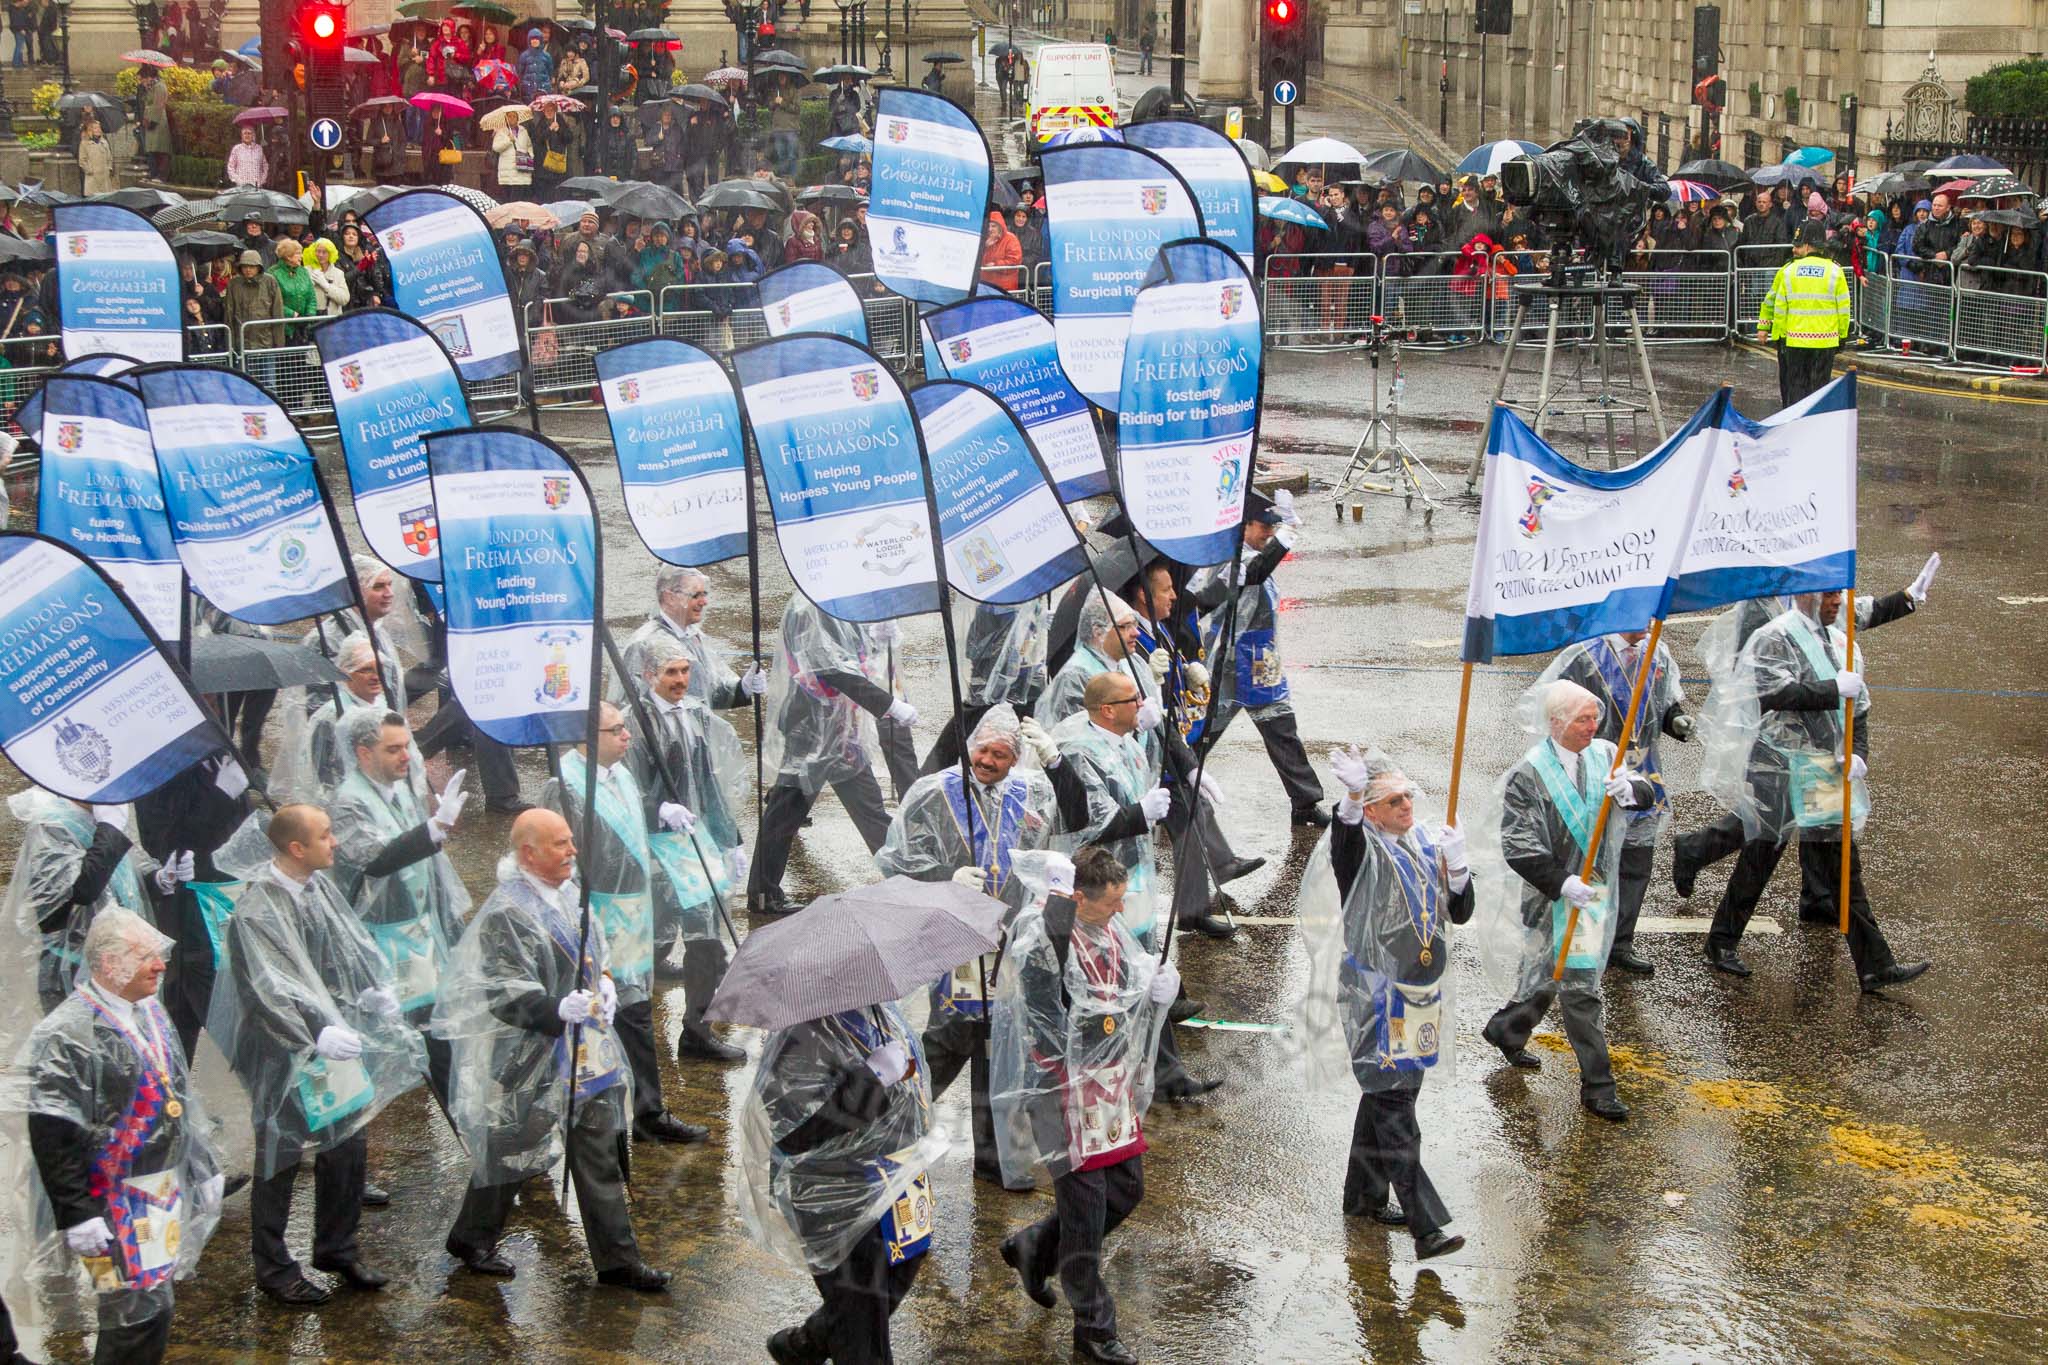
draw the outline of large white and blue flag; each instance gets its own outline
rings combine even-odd
[[[813,260],[786,265],[768,273],[757,282],[765,324],[771,338],[799,332],[822,332],[841,336],[865,346],[871,342],[863,303],[849,280],[837,270]]]
[[[1251,168],[1237,144],[1218,130],[1188,120],[1163,118],[1130,125],[1121,130],[1125,143],[1154,152],[1179,174],[1193,192],[1200,210],[1205,234],[1233,251],[1248,274],[1255,268],[1256,194]]]
[[[1013,606],[1044,594],[1088,570],[1088,556],[1030,439],[994,393],[974,385],[938,379],[918,387],[911,396],[921,428],[950,586],[969,598]]]
[[[118,204],[58,204],[53,210],[62,350],[68,359],[101,353],[119,354],[144,363],[183,360],[182,287],[177,259],[167,238],[143,216]]]
[[[1476,542],[1467,604],[1462,659],[1483,664],[1498,656],[1548,652],[1602,634],[1646,629],[1652,620],[1668,614],[1708,470],[1729,433],[1733,403],[1723,388],[1655,451],[1619,471],[1590,470],[1571,462],[1537,436],[1517,414],[1497,405],[1490,426]]]
[[[285,624],[352,605],[357,595],[343,541],[313,454],[292,420],[265,391],[238,373],[211,366],[182,365],[141,370],[136,375],[146,409],[173,537],[192,588],[222,612],[257,625]]]
[[[837,336],[801,335],[770,340],[733,355],[741,396],[754,437],[782,555],[799,589],[825,612],[845,620],[874,621],[938,610],[939,580],[918,427],[902,388],[890,370],[869,350]]]
[[[923,315],[921,326],[927,375],[977,384],[994,392],[1025,429],[1054,480],[1061,501],[1071,502],[1108,491],[1111,485],[1102,444],[1089,403],[1074,388],[1061,367],[1052,322],[1034,308],[1018,300],[1001,295],[976,298]]]
[[[142,616],[98,565],[39,534],[0,533],[0,746],[29,780],[61,796],[88,803],[118,804],[147,795],[193,764],[230,746]]]
[[[520,337],[523,320],[515,317],[501,262],[488,225],[473,206],[454,196],[432,188],[405,192],[373,208],[364,216],[376,233],[389,268],[396,310],[416,318],[439,340],[465,380],[476,381],[518,372],[524,363]]]
[[[1166,162],[1153,153],[1118,143],[1054,147],[1042,153],[1052,289],[1052,316],[1060,361],[1074,387],[1092,403],[1115,410],[1132,307],[1158,249],[1168,241],[1202,236],[1202,218],[1191,189]]]
[[[583,743],[598,670],[599,543],[592,500],[582,475],[558,448],[538,435],[505,426],[429,434],[425,439],[441,535],[450,684],[471,720],[491,738],[509,746]]]
[[[689,343],[655,337],[598,352],[596,368],[620,472],[624,501],[633,526],[650,552],[666,563],[695,566],[717,562],[746,553],[752,519],[744,433],[732,378],[713,356]]]
[[[95,376],[53,374],[41,389],[37,526],[40,532],[95,562],[120,586],[160,637],[176,642],[183,633],[184,571],[166,512],[164,493],[143,401],[133,388]]]
[[[1169,558],[1186,565],[1212,565],[1229,560],[1237,545],[1255,458],[1262,376],[1261,324],[1257,290],[1234,252],[1210,239],[1169,242],[1155,255],[1133,309],[1118,402],[1119,491],[1134,530]]]
[[[366,541],[378,559],[408,577],[431,583],[440,580],[438,535],[423,439],[429,432],[465,428],[473,422],[465,391],[448,354],[432,333],[408,316],[378,308],[345,314],[313,330],[332,398],[356,515]]]
[[[889,86],[877,96],[871,188],[867,224],[875,276],[890,290],[923,303],[945,304],[971,296],[978,281],[992,174],[989,147],[973,115],[942,97],[922,91]]]
[[[1852,371],[1791,407],[1757,423],[1730,409],[1728,439],[1717,445],[1671,604],[1672,612],[1702,610],[1766,595],[1832,591],[1855,585],[1858,427],[1856,377]]]

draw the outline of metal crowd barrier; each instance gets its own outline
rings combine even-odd
[[[1886,331],[1891,345],[1923,351],[1950,352],[1953,347],[1955,286],[1950,262],[1894,259],[1886,278],[1890,289]]]
[[[1475,344],[1485,339],[1493,283],[1490,269],[1479,275],[1456,275],[1460,252],[1410,253],[1387,258],[1379,278],[1379,311],[1390,325],[1408,334],[1408,344],[1418,348],[1441,349]]]
[[[1352,343],[1369,328],[1378,298],[1375,258],[1370,254],[1306,253],[1298,254],[1270,254],[1263,260],[1261,286],[1262,320],[1265,334],[1275,346]],[[1340,265],[1351,273],[1335,273]]]
[[[559,297],[527,304],[525,319],[532,392],[537,398],[552,399],[557,406],[596,403],[596,353],[609,347],[655,336],[657,328],[656,299],[649,290],[608,293],[598,304],[599,316],[591,320],[564,321],[570,301]]]
[[[1622,278],[1639,286],[1635,305],[1647,344],[1725,341],[1730,331],[1730,253],[1717,251],[1654,251],[1640,254],[1650,257],[1650,269],[1625,271]],[[1609,301],[1610,324],[1625,323],[1625,318],[1614,316],[1622,306],[1619,299]]]
[[[1050,262],[1039,262],[1032,271],[1030,293],[1028,301],[1035,307],[1049,316],[1051,312],[1053,294],[1050,277]]]
[[[1958,289],[1955,294],[1954,349],[1960,359],[1981,357],[2036,366],[2044,364],[2044,335],[2048,335],[2048,276],[2037,272],[1986,267],[1973,270],[1982,287]]]
[[[1740,246],[1734,252],[1734,300],[1731,321],[1733,328],[1743,336],[1756,336],[1762,303],[1779,267],[1790,258],[1790,247],[1782,245]]]
[[[1859,330],[1872,346],[1883,346],[1889,334],[1891,298],[1892,294],[1891,258],[1880,255],[1873,266],[1866,263],[1866,276],[1859,282],[1852,275],[1851,284],[1855,320]]]

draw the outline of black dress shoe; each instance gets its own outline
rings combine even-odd
[[[1395,1198],[1390,1194],[1386,1199],[1376,1205],[1356,1204],[1346,1204],[1343,1210],[1346,1216],[1367,1218],[1387,1226],[1404,1226],[1407,1222],[1407,1215]]]
[[[1187,1102],[1218,1089],[1224,1083],[1221,1078],[1201,1079],[1188,1075],[1159,1086],[1159,1095],[1169,1102],[1177,1104]]]
[[[1803,924],[1822,925],[1839,928],[1839,913],[1825,908],[1812,908],[1802,904],[1798,913],[1798,921]]]
[[[516,1277],[516,1267],[493,1249],[484,1250],[460,1247],[451,1242],[444,1244],[446,1250],[468,1269],[479,1274],[508,1279]]]
[[[316,1260],[312,1263],[315,1269],[339,1276],[352,1288],[368,1291],[380,1290],[390,1282],[388,1276],[369,1267],[357,1258],[346,1262],[325,1262]]]
[[[1083,1359],[1105,1365],[1138,1365],[1139,1356],[1118,1339],[1113,1338],[1106,1340],[1075,1340],[1075,1354]]]
[[[1204,1007],[1202,1003],[1184,995],[1175,1000],[1168,1008],[1168,1018],[1171,1023],[1178,1024],[1201,1015]]]
[[[1032,1301],[1048,1309],[1056,1304],[1056,1296],[1047,1278],[1036,1275],[1031,1268],[1035,1259],[1036,1238],[1027,1226],[1012,1234],[1001,1243],[1000,1252],[1003,1261],[1017,1273],[1022,1289]]]
[[[486,800],[485,809],[492,813],[510,816],[516,816],[534,808],[532,803],[517,798],[510,800]]]
[[[262,1285],[263,1292],[278,1303],[295,1307],[311,1307],[329,1302],[333,1292],[300,1276],[282,1285]]]
[[[1589,1112],[1609,1122],[1622,1123],[1627,1121],[1629,1114],[1628,1107],[1612,1095],[1588,1095],[1582,1092],[1581,1097],[1582,1106]]]
[[[1874,993],[1888,986],[1904,984],[1917,978],[1929,970],[1931,962],[1923,961],[1894,965],[1882,971],[1865,975],[1859,979],[1863,993]]]
[[[1190,929],[1212,939],[1226,940],[1235,936],[1238,928],[1235,924],[1213,913],[1185,918],[1181,922],[1183,928]]]
[[[823,1365],[827,1358],[809,1334],[805,1325],[800,1325],[779,1330],[767,1339],[766,1347],[771,1358],[778,1365]]]
[[[1450,1234],[1439,1228],[1415,1237],[1415,1253],[1418,1260],[1430,1259],[1457,1251],[1465,1245],[1465,1239],[1462,1235]]]
[[[1705,951],[1705,958],[1710,968],[1741,978],[1746,978],[1752,975],[1751,969],[1736,953],[1733,949],[1717,949],[1709,947]]]
[[[1331,822],[1329,813],[1316,804],[1294,809],[1291,816],[1291,824],[1298,827],[1306,827],[1327,828]]]
[[[750,915],[787,915],[793,911],[785,895],[779,888],[772,888],[767,891],[759,893],[750,893],[747,898],[747,910]]]
[[[1518,1069],[1541,1070],[1541,1061],[1523,1047],[1508,1047],[1495,1032],[1493,1024],[1490,1020],[1482,1030],[1483,1039],[1497,1048],[1509,1064]]]
[[[746,1060],[747,1055],[744,1050],[724,1042],[709,1031],[708,1027],[700,1023],[687,1023],[678,1038],[675,1051],[677,1059],[695,1058],[734,1063]]]
[[[649,1293],[666,1292],[672,1278],[669,1272],[658,1270],[640,1261],[625,1266],[617,1267],[600,1272],[597,1278],[601,1285],[629,1288],[638,1292]]]
[[[366,1181],[363,1187],[360,1200],[361,1206],[367,1208],[380,1208],[388,1206],[391,1202],[391,1194],[381,1186]]]
[[[1619,948],[1610,952],[1609,964],[1632,974],[1647,977],[1655,975],[1655,965],[1630,948]]]
[[[1672,877],[1674,888],[1681,899],[1689,898],[1693,893],[1700,868],[1699,863],[1687,856],[1685,840],[1679,839],[1674,842]]]
[[[222,1198],[223,1200],[234,1195],[250,1185],[252,1177],[248,1172],[237,1172],[227,1176],[224,1184]]]
[[[1241,878],[1264,866],[1267,860],[1263,857],[1251,857],[1249,858],[1236,858],[1212,871],[1213,880],[1219,885]]]
[[[706,1141],[710,1135],[708,1128],[684,1122],[666,1111],[636,1119],[632,1131],[637,1138],[684,1145]]]

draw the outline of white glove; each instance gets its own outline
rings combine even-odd
[[[1838,672],[1835,679],[1839,695],[1845,700],[1852,700],[1864,692],[1864,684],[1860,674],[1847,670]]]
[[[395,991],[386,987],[367,987],[359,995],[356,1003],[358,1008],[366,1012],[373,1012],[384,1017],[392,1017],[400,1013],[401,1002]]]
[[[1573,906],[1582,908],[1599,899],[1599,891],[1585,882],[1579,876],[1568,876],[1563,884],[1562,893],[1565,900]]]
[[[611,1027],[618,1007],[618,997],[616,985],[609,975],[599,977],[598,999],[597,1006],[599,1021],[607,1028]]]
[[[1196,662],[1185,662],[1183,666],[1183,678],[1186,687],[1190,689],[1207,689],[1211,683],[1211,675],[1206,666]]]
[[[1295,544],[1298,534],[1293,526],[1284,523],[1275,528],[1274,539],[1278,541],[1284,549],[1291,550]]]
[[[754,662],[739,680],[739,687],[744,694],[751,697],[763,696],[767,689],[767,680],[758,663]]]
[[[691,832],[696,822],[696,818],[685,806],[674,802],[661,802],[658,807],[658,819],[663,828],[671,832]]]
[[[1850,757],[1849,770],[1849,776],[1852,781],[1862,780],[1867,772],[1867,764],[1862,756],[1852,753]]]
[[[468,799],[468,795],[463,789],[466,778],[466,768],[455,772],[443,788],[435,814],[428,819],[429,831],[436,843],[442,842],[455,825]]]
[[[1929,557],[1916,577],[1906,589],[1906,593],[1916,606],[1923,604],[1941,563],[1941,554],[1936,552]]]
[[[1337,820],[1346,825],[1353,826],[1359,825],[1363,818],[1363,804],[1347,794],[1333,805],[1333,814]]]
[[[1697,728],[1695,717],[1681,713],[1671,719],[1669,729],[1674,738],[1682,742],[1690,739]]]
[[[579,989],[559,999],[557,1008],[558,1018],[565,1024],[573,1025],[587,1022],[590,1018],[594,997],[590,991]]]
[[[1046,855],[1045,868],[1049,894],[1071,896],[1074,887],[1075,867],[1071,858],[1064,854],[1049,851]]]
[[[166,895],[174,894],[179,884],[193,880],[195,875],[195,855],[189,850],[173,852],[155,872],[153,879],[159,891]]]
[[[349,1060],[361,1056],[362,1046],[360,1035],[343,1025],[328,1025],[323,1027],[315,1042],[315,1050],[318,1055],[329,1060]]]
[[[951,875],[950,881],[978,892],[982,891],[986,883],[986,877],[983,869],[972,864],[958,869]]]
[[[751,862],[744,848],[735,847],[726,854],[726,863],[729,880],[736,883],[745,882]]]
[[[1617,804],[1626,809],[1634,807],[1637,802],[1633,786],[1638,776],[1625,767],[1610,776],[1605,787],[1607,795]]]
[[[1437,834],[1437,846],[1447,871],[1454,875],[1465,871],[1469,867],[1465,834],[1455,824],[1440,825]]]
[[[206,1213],[218,1208],[224,1199],[226,1178],[224,1174],[216,1174],[200,1184],[195,1193],[195,1204],[198,1212]]]
[[[1148,733],[1158,728],[1164,718],[1164,713],[1156,700],[1147,697],[1141,703],[1137,713],[1136,723],[1138,731]]]
[[[249,788],[249,779],[237,760],[231,757],[223,759],[216,781],[217,788],[231,800],[239,797]]]
[[[1295,506],[1294,496],[1291,491],[1283,488],[1274,493],[1272,500],[1284,523],[1290,526],[1300,526],[1301,520]]]
[[[1163,683],[1170,673],[1172,661],[1169,653],[1164,647],[1154,648],[1148,660],[1155,681]]]
[[[79,1256],[95,1256],[104,1253],[113,1241],[111,1230],[103,1218],[95,1217],[65,1230],[64,1235],[70,1250]]]
[[[1213,775],[1204,770],[1199,774],[1198,787],[1200,794],[1208,799],[1212,805],[1222,805],[1224,796]]]
[[[908,1074],[910,1059],[908,1051],[903,1043],[892,1041],[875,1050],[865,1060],[865,1065],[884,1086],[893,1086]]]
[[[1171,797],[1167,789],[1162,786],[1152,789],[1141,798],[1138,804],[1148,823],[1156,823],[1164,818],[1170,809]]]
[[[905,699],[898,698],[892,702],[886,714],[887,719],[901,726],[908,727],[915,725],[918,713],[916,708]]]
[[[1169,1004],[1178,996],[1180,985],[1180,975],[1171,963],[1161,963],[1153,976],[1148,988],[1148,999],[1155,1005]]]
[[[125,832],[126,828],[126,807],[121,805],[94,805],[91,810],[96,823],[108,825]]]
[[[1347,792],[1363,793],[1368,787],[1371,779],[1364,757],[1354,746],[1343,750],[1330,750],[1329,759],[1333,773]]]
[[[1051,768],[1058,764],[1060,756],[1057,744],[1035,717],[1026,717],[1020,724],[1019,737],[1033,754],[1042,768]]]

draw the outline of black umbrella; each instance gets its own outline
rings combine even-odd
[[[680,217],[695,216],[696,211],[685,198],[673,190],[661,185],[647,182],[624,182],[620,192],[611,202],[616,211],[625,216],[649,220],[663,219],[672,220]]]
[[[749,178],[734,178],[719,182],[712,189],[732,188],[750,191],[764,196],[782,212],[788,212],[793,206],[794,201],[791,191],[779,181]],[[699,198],[699,205],[705,207],[719,207],[707,202],[709,191],[707,195]]]
[[[172,240],[173,247],[178,250],[199,253],[211,253],[237,250],[244,240],[228,233],[201,229],[177,235]]]
[[[55,262],[54,244],[41,238],[25,239],[0,234],[0,263],[45,264]]]
[[[1747,173],[1751,184],[1765,186],[1811,184],[1819,187],[1823,182],[1822,177],[1810,167],[1786,163],[1756,168]]]
[[[928,63],[936,65],[945,64],[960,64],[966,62],[965,58],[957,54],[949,52],[926,53],[922,60]]]
[[[25,206],[53,207],[62,204],[80,203],[80,197],[61,190],[43,188],[42,182],[23,182],[18,193],[18,203]]]
[[[1887,169],[1905,175],[1922,175],[1929,171],[1936,163],[1934,159],[1919,159],[1901,163]]]
[[[352,210],[359,216],[365,215],[373,208],[405,192],[405,187],[383,185],[357,191],[335,205],[333,210],[337,218],[344,212]]]
[[[1725,189],[1748,183],[1748,178],[1743,169],[1724,160],[1709,158],[1692,160],[1678,167],[1675,176],[1704,183],[1718,189]]]
[[[587,199],[609,206],[621,191],[624,183],[606,177],[586,175],[568,178],[559,187],[566,197],[575,197]]]
[[[103,131],[110,133],[125,123],[125,105],[111,97],[95,91],[80,91],[60,96],[55,106],[62,113],[93,111],[98,115]]]
[[[0,182],[0,204],[9,204],[17,202],[19,198],[18,191]]]
[[[243,224],[251,221],[274,225],[293,224],[304,225],[309,222],[308,210],[294,203],[289,209],[278,205],[246,200],[242,203],[224,206],[218,215],[222,222],[230,224]]]
[[[238,635],[200,635],[192,638],[189,675],[196,689],[204,693],[267,691],[299,685],[334,685],[348,680],[330,660],[301,642],[263,639]]]
[[[171,191],[139,186],[134,186],[91,197],[89,202],[112,204],[129,208],[148,216],[164,209],[184,205],[187,201],[184,196]]]
[[[1977,221],[1992,225],[2031,228],[2038,226],[2038,220],[2034,214],[2011,208],[1998,208],[1980,211],[1970,215]]]
[[[1397,148],[1369,153],[1359,164],[1361,171],[1379,176],[1382,181],[1395,181],[1439,184],[1448,178],[1445,173],[1416,153],[1404,148]]]
[[[701,209],[734,210],[758,209],[778,213],[787,211],[776,199],[744,182],[727,182],[711,188],[699,197],[696,205]]]
[[[628,40],[635,43],[650,42],[669,42],[678,41],[677,35],[665,29],[657,28],[646,28],[631,32],[628,36]]]
[[[787,920],[753,929],[737,951],[707,1011],[708,1018],[768,1029],[785,1029],[806,1021],[901,998],[997,946],[1007,911],[1001,902],[953,882],[923,882],[896,875],[874,884],[821,897]]]
[[[349,115],[351,119],[363,119],[374,116],[382,110],[401,111],[409,107],[408,102],[397,96],[378,96],[364,101],[352,108]]]
[[[1015,53],[1021,51],[1015,45],[1008,42],[1000,42],[988,48],[988,55],[994,57]]]
[[[796,198],[799,203],[841,203],[848,204],[866,202],[867,197],[852,186],[841,184],[826,184],[807,187],[797,193]]]
[[[2009,175],[1994,175],[1977,178],[1969,189],[1962,192],[1960,198],[1964,200],[1977,199],[1993,199],[2024,196],[2031,198],[2036,194],[2029,185]]]
[[[858,65],[841,63],[821,68],[813,73],[814,79],[823,82],[839,79],[850,76],[858,80],[872,79],[873,73],[869,69]]]
[[[728,100],[717,91],[706,85],[692,82],[673,89],[670,93],[670,99],[702,102],[714,105],[720,109],[728,106]]]
[[[1016,207],[1020,201],[1016,190],[1004,177],[991,177],[989,201],[1000,208],[1006,210]]]
[[[802,61],[795,53],[782,49],[769,49],[758,53],[755,59],[756,68],[771,66],[794,67],[800,71],[804,69]]]
[[[554,21],[560,28],[580,32],[595,32],[595,23],[589,18],[576,17],[567,19],[559,19]]]

